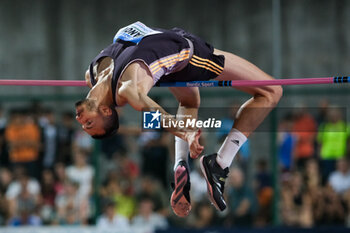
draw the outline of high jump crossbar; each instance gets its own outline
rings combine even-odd
[[[300,85],[323,84],[341,84],[350,82],[350,78],[347,76],[337,76],[333,77],[313,78],[286,79],[259,80],[244,80],[222,81],[201,81],[179,82],[166,82],[158,83],[157,86],[162,87],[225,87],[230,86],[234,87],[245,86],[260,86],[283,85]],[[87,86],[86,82],[82,80],[32,80],[6,79],[2,79],[0,82],[0,86]]]

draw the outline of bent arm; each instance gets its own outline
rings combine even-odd
[[[123,98],[125,102],[126,102],[131,105],[134,109],[138,111],[148,110],[159,110],[162,115],[162,119],[166,118],[172,120],[170,121],[175,121],[175,119],[168,113],[157,103],[153,100],[140,88],[138,86],[133,80],[125,80],[121,82],[121,85],[118,91],[119,96]],[[168,128],[170,132],[179,137],[185,140],[186,140],[185,135],[186,130],[184,128],[174,127],[170,127],[172,128]],[[162,120],[161,123],[163,122]]]
[[[168,113],[158,104],[148,96],[148,92],[153,85],[153,80],[149,73],[148,75],[148,70],[143,67],[141,63],[133,63],[126,69],[120,81],[118,91],[118,96],[125,102],[131,105],[135,110],[140,111],[147,109],[148,110],[158,110],[162,113],[161,118],[165,119],[166,117],[167,127],[164,127],[164,123],[161,119],[161,125],[174,135],[188,142],[190,146],[191,154],[195,155],[199,155],[204,148],[199,144],[198,140],[200,136],[200,131],[183,127],[179,127],[176,123],[176,119],[172,115]]]

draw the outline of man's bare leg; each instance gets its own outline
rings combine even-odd
[[[263,87],[238,87],[236,88],[252,95],[253,97],[244,103],[240,108],[237,114],[233,127],[219,151],[217,161],[223,169],[230,166],[234,157],[237,153],[239,149],[244,143],[246,139],[262,122],[274,107],[275,107],[282,95],[282,88],[279,86],[265,86]],[[215,49],[215,54],[221,54],[225,56],[225,67],[223,72],[216,80],[261,80],[274,79],[270,76],[251,63],[233,54]],[[232,143],[232,141],[236,142],[238,143]]]
[[[191,205],[189,193],[190,185],[190,181],[188,163],[189,146],[187,142],[178,137],[175,137],[175,154],[174,175],[175,181],[174,190],[171,197],[171,205],[173,210],[175,214],[181,217],[184,217],[188,215],[191,209]],[[171,92],[172,92],[179,102],[179,105],[176,118],[178,120],[195,119],[197,118],[198,110],[200,103],[200,99],[199,92],[198,88],[170,88]]]
[[[170,90],[175,96],[179,103],[177,113],[176,120],[178,120],[195,119],[197,118],[198,110],[200,104],[200,100],[199,89],[195,87],[196,88],[187,88],[171,87]],[[175,136],[175,160],[174,169],[175,169],[179,161],[184,160],[187,164],[189,149],[189,147],[187,142]]]
[[[211,201],[217,209],[222,211],[227,207],[223,196],[225,181],[229,171],[228,169],[241,146],[244,144],[248,137],[261,123],[272,109],[275,107],[282,95],[282,88],[279,86],[267,86],[263,87],[238,87],[236,88],[254,96],[242,105],[237,114],[233,127],[227,136],[221,147],[217,153],[202,157],[200,162],[201,168],[207,183],[209,197]],[[273,78],[251,63],[233,54],[215,49],[214,54],[225,56],[225,64],[223,72],[216,80],[222,81],[235,80],[265,80]]]

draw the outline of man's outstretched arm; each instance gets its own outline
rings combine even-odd
[[[119,84],[118,92],[118,96],[124,101],[131,105],[135,110],[140,111],[147,109],[149,110],[153,109],[158,110],[162,113],[162,118],[166,117],[170,121],[174,122],[177,120],[168,113],[158,104],[154,101],[147,95],[149,90],[153,85],[153,81],[152,77],[148,74],[146,69],[139,63],[133,63],[127,68],[122,77]],[[200,131],[191,129],[181,128],[175,124],[171,124],[171,128],[166,128],[173,134],[181,138],[189,143],[190,147],[190,151],[191,155],[196,156],[200,154],[203,151],[204,147],[199,144]]]

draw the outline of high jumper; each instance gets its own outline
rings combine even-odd
[[[197,36],[178,28],[168,30],[148,27],[140,22],[136,22],[119,30],[115,36],[113,43],[101,51],[92,61],[85,75],[86,83],[91,89],[85,99],[76,103],[76,119],[82,126],[83,130],[95,138],[102,138],[115,134],[119,126],[118,116],[116,108],[128,104],[138,111],[149,109],[158,110],[162,118],[166,117],[172,121],[181,120],[185,118],[196,118],[200,104],[199,86],[192,86],[180,87],[175,85],[168,88],[179,102],[176,119],[166,112],[160,105],[150,98],[148,94],[152,87],[166,83],[197,81],[207,81],[213,79],[223,84],[233,80],[248,81],[269,81],[274,79],[251,63],[231,53],[216,49]],[[218,210],[222,211],[227,207],[223,195],[225,182],[233,159],[250,134],[255,130],[279,101],[282,95],[282,89],[281,85],[243,86],[234,87],[253,96],[240,107],[233,126],[220,148],[217,152],[200,158],[201,168],[207,183],[209,197],[211,201]],[[201,131],[197,129],[188,129],[175,126],[168,130],[175,136],[175,161],[174,170],[175,186],[171,198],[171,205],[175,214],[182,217],[187,216],[191,208],[190,193],[190,181],[188,163],[188,151],[192,158],[197,158],[202,152],[204,148],[199,142]]]

